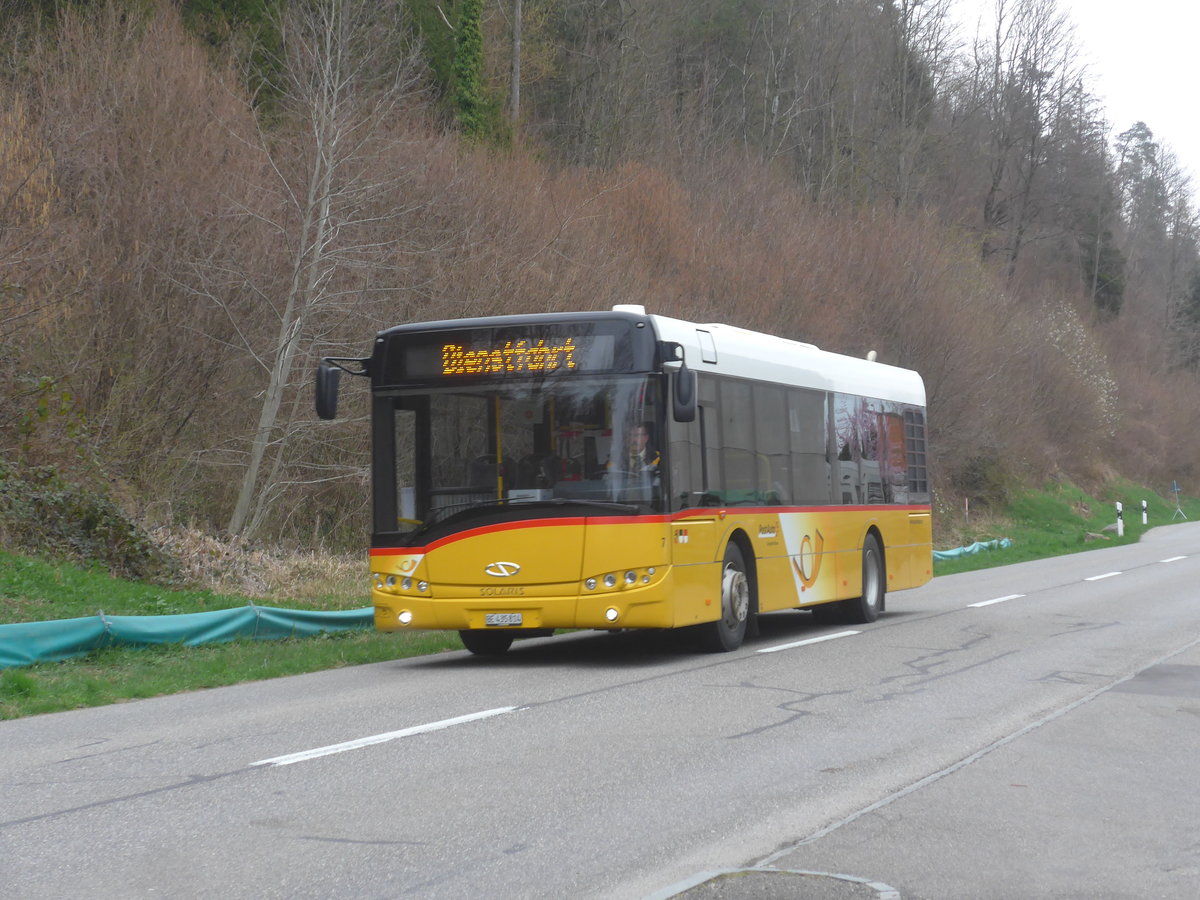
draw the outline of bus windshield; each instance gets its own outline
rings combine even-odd
[[[426,534],[436,525],[462,522],[467,528],[485,512],[507,518],[546,514],[549,507],[567,515],[655,512],[662,510],[661,445],[657,439],[662,424],[659,376],[635,375],[478,384],[400,394],[393,401],[396,531]]]

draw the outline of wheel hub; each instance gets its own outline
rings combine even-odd
[[[722,603],[724,612],[727,618],[733,625],[747,620],[749,611],[749,589],[746,574],[731,567],[725,570],[722,588]]]

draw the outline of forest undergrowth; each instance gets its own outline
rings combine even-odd
[[[951,546],[954,509],[997,510],[1018,491],[1065,479],[1097,494],[1122,480],[1195,492],[1200,484],[1200,257],[1190,181],[1144,124],[1112,135],[1053,18],[1011,34],[1040,46],[941,45],[935,17],[946,3],[905,5],[907,21],[884,3],[797,4],[813,15],[774,23],[676,21],[672,4],[651,4],[637,21],[608,21],[617,5],[543,10],[525,45],[540,54],[522,119],[468,134],[443,79],[448,47],[412,29],[432,10],[428,2],[401,4],[415,19],[383,17],[361,0],[289,5],[298,18],[272,20],[288,42],[258,46],[233,18],[199,30],[168,0],[61,4],[39,21],[6,4],[0,84],[0,475],[0,538],[7,549],[93,562],[114,573],[254,594],[309,581],[331,597],[349,583],[369,519],[367,392],[345,389],[339,422],[319,422],[312,409],[312,372],[322,355],[362,356],[382,327],[465,316],[598,309],[634,302],[654,313],[752,328],[918,370],[928,389],[929,459],[941,546]],[[484,22],[483,90],[495,116],[505,89],[503,16]],[[354,63],[336,82],[322,82],[322,20],[299,15],[329,9],[350,13],[335,59]],[[656,51],[628,67],[612,65],[632,39]],[[746,106],[747,84],[782,92],[764,108]],[[1020,4],[1014,15],[1050,16],[1053,4]],[[1020,62],[1037,58],[1039,81]]]

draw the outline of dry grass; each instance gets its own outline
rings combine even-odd
[[[977,541],[987,541],[1010,536],[1014,522],[1008,516],[978,505],[971,507],[962,497],[942,492],[935,501],[933,542],[936,550],[944,550],[967,546]]]
[[[179,560],[185,581],[190,585],[224,594],[237,594],[287,607],[358,608],[369,605],[366,553],[336,554],[318,551],[265,547],[240,539],[222,539],[191,529],[161,528],[152,535],[171,556]]]

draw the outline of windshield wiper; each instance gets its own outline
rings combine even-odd
[[[543,500],[516,501],[522,505],[529,506],[581,506],[606,512],[619,511],[632,515],[640,511],[638,506],[616,501],[608,501],[588,499],[564,498],[560,497]]]
[[[487,500],[468,501],[431,507],[428,512],[421,526],[409,534],[409,540],[415,539],[425,534],[430,530],[459,514],[474,509],[490,508],[507,504],[511,501],[507,498],[496,498]]]

